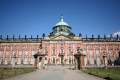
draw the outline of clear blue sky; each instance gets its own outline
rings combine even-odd
[[[117,32],[119,32],[120,34],[120,0],[0,0],[0,34],[2,34],[4,38],[8,34],[10,38],[14,33],[15,37],[18,37],[19,33],[23,38],[25,34],[29,38],[32,34],[34,38],[38,33],[39,37],[42,37],[42,35],[44,32],[47,37],[51,31],[52,33],[52,29],[60,20],[60,15],[63,14],[64,20],[66,22],[72,27],[72,32],[76,34],[78,36],[81,32],[84,38],[87,33],[89,38],[93,33],[96,38],[99,33],[102,36],[100,37],[104,36],[104,34],[108,35],[109,34],[113,34]]]

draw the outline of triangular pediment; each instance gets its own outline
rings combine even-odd
[[[62,35],[55,36],[50,39],[52,40],[71,40],[72,38],[68,36],[61,34]]]

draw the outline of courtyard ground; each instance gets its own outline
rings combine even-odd
[[[68,67],[63,66],[65,67],[59,66],[49,66],[51,67],[46,67],[46,68],[42,70],[38,70],[34,72],[22,75],[20,75],[7,79],[3,79],[6,80],[106,80],[95,76],[90,75],[79,70],[72,70],[68,69]]]

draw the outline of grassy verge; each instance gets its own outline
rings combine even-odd
[[[0,70],[0,80],[3,79],[13,77],[18,75],[27,73],[35,71],[35,69],[15,69],[17,70],[14,69],[12,70]]]
[[[120,71],[114,70],[83,70],[83,72],[93,75],[98,76],[104,78],[108,80],[120,80]]]

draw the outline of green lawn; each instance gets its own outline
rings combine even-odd
[[[12,70],[0,70],[0,80],[3,79],[12,77],[18,75],[27,73],[35,71],[35,69],[15,69],[17,70],[14,69]]]
[[[93,75],[97,76],[110,80],[120,80],[120,71],[118,70],[83,70],[83,72]]]

